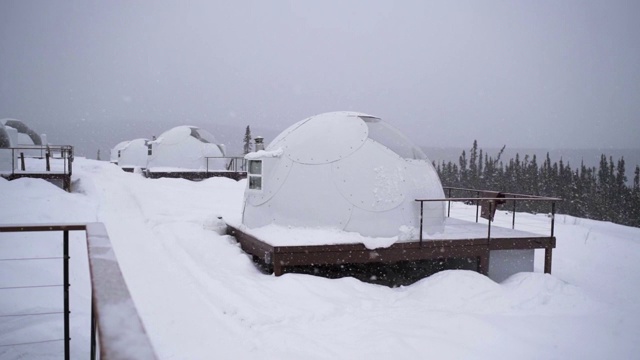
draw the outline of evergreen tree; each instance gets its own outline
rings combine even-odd
[[[504,146],[494,159],[477,147],[475,140],[468,161],[465,150],[459,158],[458,164],[444,161],[436,167],[444,186],[493,190],[563,198],[565,201],[557,204],[557,211],[565,214],[594,219],[610,221],[633,226],[640,226],[640,164],[635,167],[632,187],[627,186],[624,158],[619,159],[616,166],[612,157],[607,158],[605,154],[601,155],[599,167],[587,167],[583,162],[574,170],[562,160],[552,163],[548,152],[542,165],[538,166],[536,156],[525,155],[522,162],[519,153],[505,165],[500,159],[505,148]],[[518,211],[549,212],[549,204],[541,202],[519,202]]]
[[[252,151],[252,145],[251,140],[252,142],[252,137],[250,127],[251,126],[247,125],[243,141],[244,145],[243,149],[243,153],[246,155]]]

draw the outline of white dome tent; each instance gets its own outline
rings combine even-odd
[[[420,207],[415,198],[443,198],[444,194],[438,175],[425,154],[396,129],[377,117],[353,112],[333,112],[310,117],[293,125],[281,133],[265,150],[248,154],[249,164],[249,179],[246,191],[242,223],[250,229],[272,224],[299,227],[330,227],[371,237],[390,237],[412,228],[418,228]],[[444,204],[440,202],[425,203],[424,216],[425,231],[432,233],[442,231],[444,220]]]
[[[120,159],[122,149],[124,149],[130,141],[123,141],[119,143],[116,146],[110,150],[110,162],[114,164],[119,164],[119,157]]]
[[[24,145],[28,146],[37,145],[37,146],[46,145],[46,136],[38,134],[23,122],[16,119],[6,118],[0,120],[0,122],[4,127],[5,131],[10,139],[11,145],[13,147]]]
[[[140,168],[145,169],[147,165],[148,154],[149,150],[148,139],[141,138],[135,139],[128,142],[120,149],[120,156],[118,160],[118,165],[123,168]]]
[[[152,171],[157,170],[161,171],[174,169],[187,170],[191,171],[195,170],[216,169],[221,170],[225,169],[225,163],[224,159],[214,159],[207,161],[206,157],[225,157],[225,151],[224,145],[218,144],[214,136],[207,131],[193,126],[178,126],[167,131],[160,135],[156,140],[149,142],[150,147],[148,158],[147,168]]]

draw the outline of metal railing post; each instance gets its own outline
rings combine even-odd
[[[63,267],[64,299],[64,338],[65,360],[70,360],[70,328],[69,319],[70,315],[69,302],[69,231],[64,229],[63,234]]]
[[[555,202],[556,201],[552,202],[552,206],[551,221],[551,235],[549,236],[553,237],[554,235],[555,216]]]
[[[479,205],[480,201],[478,200],[476,200],[476,218],[475,220],[477,224],[479,220]],[[476,198],[479,198],[480,196],[480,191],[476,192]]]
[[[25,162],[24,153],[22,152],[20,153],[21,165],[21,170],[24,171],[25,171]]]
[[[516,202],[515,197],[514,195],[513,205],[513,209],[512,214],[513,212],[512,219],[512,229],[515,229],[515,222],[516,206]]]
[[[491,224],[493,216],[493,212],[492,208],[493,202],[491,199],[489,202],[488,200],[489,205],[488,228],[488,238],[490,241],[491,237]]]
[[[450,210],[451,206],[451,202],[449,199],[448,204],[447,218],[448,217],[450,217]],[[448,190],[448,198],[451,198],[451,193],[452,189],[450,187]]]
[[[97,325],[95,312],[96,312],[95,304],[93,300],[93,290],[92,288],[91,295],[92,300],[91,313],[91,325],[90,323],[91,328],[90,353],[90,358],[91,360],[95,360],[96,358],[96,325]]]
[[[423,234],[423,206],[424,202],[422,201],[420,201],[420,235],[419,233],[420,246],[422,246]]]

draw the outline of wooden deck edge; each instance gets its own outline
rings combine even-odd
[[[246,172],[220,171],[208,171],[210,172],[202,171],[170,171],[166,172],[148,171],[142,172],[146,177],[151,179],[168,178],[179,178],[191,180],[201,180],[216,177],[224,177],[232,179],[237,181],[246,178]]]
[[[403,261],[411,261],[453,258],[463,258],[477,259],[479,273],[488,274],[490,252],[496,250],[518,250],[545,249],[545,272],[550,273],[551,269],[551,252],[555,245],[556,237],[542,237],[490,239],[426,240],[421,243],[417,240],[412,242],[396,243],[386,248],[368,249],[362,244],[348,244],[297,246],[273,246],[231,225],[227,225],[227,234],[235,237],[244,251],[272,266],[276,276],[281,275],[287,266],[359,264],[374,263],[392,264]]]

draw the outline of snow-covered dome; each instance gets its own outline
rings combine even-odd
[[[139,139],[135,139],[128,142],[120,149],[120,157],[118,161],[118,165],[122,167],[136,167],[145,168],[147,167],[148,149],[148,145],[149,139],[140,138]]]
[[[250,228],[273,224],[302,227],[332,227],[374,237],[386,237],[399,235],[401,226],[419,228],[419,204],[414,200],[418,198],[444,198],[444,193],[437,173],[424,153],[395,128],[377,117],[353,112],[333,112],[310,117],[291,126],[274,139],[265,150],[249,154],[249,171],[242,222]],[[444,218],[444,204],[439,202],[425,202],[424,221],[425,231],[433,232],[441,231]]]
[[[207,131],[193,126],[178,126],[165,132],[155,140],[150,142],[151,148],[148,159],[148,168],[178,168],[188,170],[204,170],[208,167],[206,157],[221,157],[225,156],[223,145],[218,145],[214,136]],[[214,159],[209,161],[209,169],[224,169],[225,163],[223,159]]]
[[[116,146],[110,150],[110,162],[116,164],[118,164],[119,158],[120,158],[122,149],[124,149],[130,141],[123,141],[119,143]]]

